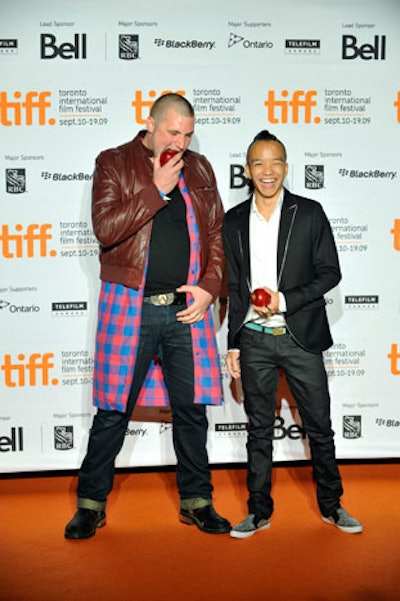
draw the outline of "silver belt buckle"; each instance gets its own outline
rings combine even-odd
[[[151,303],[156,306],[167,306],[172,304],[174,300],[175,296],[173,292],[169,292],[171,293],[163,293],[155,295],[151,295],[150,298]]]

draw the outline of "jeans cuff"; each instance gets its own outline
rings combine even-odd
[[[197,497],[195,498],[181,499],[180,502],[180,508],[186,510],[193,510],[205,507],[212,504],[212,500],[210,499],[206,499],[201,497]]]
[[[104,511],[106,506],[106,502],[101,502],[90,499],[78,497],[78,500],[77,505],[78,509],[88,509],[96,511]]]

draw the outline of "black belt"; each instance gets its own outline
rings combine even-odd
[[[143,301],[150,303],[156,306],[181,305],[186,305],[186,293],[167,292],[165,293],[155,294],[143,297]]]

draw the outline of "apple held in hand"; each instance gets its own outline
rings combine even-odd
[[[251,292],[250,298],[253,305],[259,307],[267,306],[271,301],[271,295],[266,291],[262,288],[258,288]]]
[[[162,167],[165,163],[166,163],[174,156],[179,153],[178,152],[178,151],[173,149],[167,148],[161,153],[160,158],[160,163]]]

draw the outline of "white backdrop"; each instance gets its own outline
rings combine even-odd
[[[342,283],[326,297],[335,344],[325,355],[332,396],[332,412],[338,458],[399,457],[400,305],[399,280],[400,236],[399,183],[400,82],[398,78],[400,7],[398,0],[342,0],[329,3],[316,0],[282,0],[278,3],[205,1],[183,3],[175,0],[121,1],[2,0],[0,4],[0,167],[4,175],[0,193],[1,219],[0,244],[0,472],[78,468],[85,450],[93,411],[91,404],[91,378],[98,289],[98,250],[90,219],[90,193],[94,159],[101,150],[129,141],[142,128],[152,101],[165,90],[180,91],[196,106],[197,122],[192,148],[206,155],[213,164],[226,210],[247,197],[243,173],[245,150],[256,133],[265,127],[281,138],[288,148],[289,172],[287,187],[321,202],[332,224],[344,273]],[[224,367],[226,324],[223,305],[216,310],[225,398],[224,407],[209,409],[209,454],[212,463],[245,462],[245,418],[238,389],[234,392]],[[161,413],[150,421],[132,420],[118,466],[170,465],[174,463],[169,416]],[[283,380],[277,406],[275,460],[283,461],[308,458],[308,451],[293,401]]]

